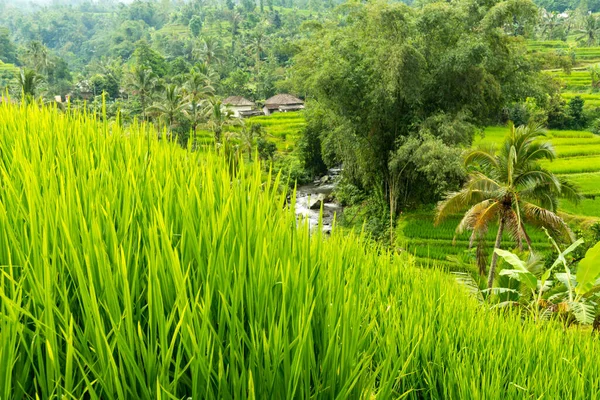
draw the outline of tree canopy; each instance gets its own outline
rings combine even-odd
[[[321,123],[308,117],[307,134],[313,134],[319,142],[322,155],[329,164],[344,163],[346,178],[367,189],[380,185],[391,201],[406,204],[426,198],[430,201],[444,191],[460,184],[463,177],[460,165],[447,161],[456,158],[457,148],[470,144],[476,127],[497,119],[503,106],[532,96],[541,104],[546,102],[550,84],[525,52],[523,36],[532,30],[537,16],[537,7],[529,0],[488,1],[474,0],[461,0],[453,3],[437,2],[414,8],[401,3],[350,3],[343,6],[338,23],[327,24],[302,43],[300,54],[295,57],[294,80],[298,92],[305,94],[310,101],[309,106],[326,108],[334,117],[335,125],[322,130],[314,128]],[[315,163],[315,154],[307,154],[305,158]]]

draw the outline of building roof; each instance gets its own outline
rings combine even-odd
[[[225,99],[224,99],[222,103],[226,105],[239,106],[255,106],[255,103],[241,96],[231,96]]]
[[[302,100],[289,94],[279,94],[270,98],[265,101],[265,106],[270,107],[284,105],[288,105],[305,104]]]

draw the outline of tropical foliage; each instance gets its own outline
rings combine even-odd
[[[468,209],[456,230],[458,234],[466,230],[471,231],[470,245],[476,245],[480,273],[485,273],[487,261],[487,252],[486,235],[491,225],[497,223],[498,227],[494,249],[500,249],[503,231],[508,231],[518,247],[522,248],[524,241],[531,248],[531,240],[526,229],[526,224],[545,227],[557,236],[572,240],[572,235],[567,225],[556,213],[559,198],[577,200],[581,197],[574,186],[541,166],[539,161],[552,160],[556,157],[552,144],[539,140],[544,131],[538,126],[533,125],[517,127],[513,125],[499,152],[480,149],[470,151],[465,157],[465,167],[470,170],[468,181],[460,191],[448,194],[447,198],[438,205],[437,220],[439,221],[452,214]],[[491,288],[494,282],[498,257],[498,252],[493,252],[487,286]]]

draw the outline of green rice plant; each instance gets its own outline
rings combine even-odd
[[[390,298],[376,286],[362,284],[366,273],[372,274],[373,284],[402,265],[339,236],[327,242],[303,228],[297,229],[293,210],[286,207],[286,193],[277,193],[277,179],[263,181],[260,165],[231,169],[227,160],[212,153],[191,152],[155,138],[152,128],[134,125],[127,131],[89,116],[28,107],[0,106],[0,176],[3,182],[0,203],[0,397],[153,399],[160,398],[306,398],[315,396],[349,398],[369,396],[397,397],[415,383],[404,382],[414,343],[399,350],[389,335],[397,329],[397,312],[382,314]],[[379,293],[381,302],[373,303],[370,292]],[[339,284],[341,275],[349,284]]]
[[[580,190],[582,194],[589,195],[596,195],[600,196],[600,171],[595,173],[591,173],[573,174],[563,175],[563,177],[567,179],[576,185]]]
[[[560,209],[565,212],[570,214],[577,215],[600,218],[600,196],[595,198],[587,198],[582,200],[577,204],[567,201],[562,201],[560,205]]]
[[[585,399],[600,397],[600,375],[594,367],[600,344],[586,332],[562,329],[551,323],[542,327],[509,312],[501,314],[482,308],[442,271],[415,269],[409,257],[389,254],[371,246],[361,238],[335,230],[328,238],[298,222],[284,192],[279,192],[277,178],[264,180],[260,164],[243,165],[213,152],[195,152],[156,138],[152,127],[133,125],[127,130],[89,115],[31,106],[0,105],[0,399],[49,398],[125,399],[236,398],[444,398],[519,399],[523,397]]]
[[[565,157],[588,156],[600,155],[600,141],[599,144],[589,144],[571,145],[555,146],[556,151],[558,158]]]
[[[600,172],[600,156],[590,156],[588,157],[581,157],[561,158],[554,160],[551,162],[544,162],[543,165],[553,172],[559,174],[594,172]]]
[[[599,137],[591,132],[587,131],[564,130],[548,130],[550,136],[556,138],[589,138],[596,139]]]

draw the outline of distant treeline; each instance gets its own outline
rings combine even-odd
[[[600,12],[600,0],[535,0],[535,3],[539,6],[549,11],[563,12],[567,10],[571,10],[580,9],[584,11]]]

